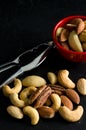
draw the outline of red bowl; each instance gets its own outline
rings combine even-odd
[[[76,16],[69,16],[59,21],[55,26],[53,30],[53,40],[57,48],[57,49],[63,57],[71,61],[76,62],[81,62],[86,61],[86,51],[82,52],[77,52],[70,50],[68,50],[63,47],[62,46],[57,40],[56,36],[56,32],[59,27],[62,27],[71,20],[75,18],[83,18],[81,19],[86,20],[86,16],[74,15]]]

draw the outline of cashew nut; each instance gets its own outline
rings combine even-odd
[[[18,119],[22,119],[24,115],[23,114],[22,110],[16,106],[11,105],[7,107],[7,112],[13,117]]]
[[[25,87],[32,86],[39,87],[45,85],[46,83],[45,79],[39,76],[35,75],[33,75],[25,77],[22,81],[23,86],[27,86]]]
[[[52,72],[48,72],[47,74],[48,80],[49,80],[51,84],[56,84],[57,80],[57,76]]]
[[[80,120],[83,114],[84,110],[82,106],[78,106],[76,109],[71,111],[68,107],[64,106],[61,106],[59,110],[60,115],[64,118],[62,119],[64,119],[70,122],[75,122]]]
[[[23,109],[24,114],[28,115],[31,119],[31,123],[32,125],[36,125],[39,121],[39,114],[37,110],[31,106],[25,106]]]
[[[21,91],[22,87],[22,85],[21,80],[17,79],[14,79],[14,87],[12,89],[10,86],[6,85],[4,85],[2,89],[5,96],[9,96],[9,94],[15,93],[19,93]]]
[[[69,71],[67,70],[60,70],[58,73],[58,79],[59,83],[65,87],[66,88],[74,88],[75,87],[75,83],[68,77],[69,73]]]
[[[24,89],[20,92],[20,99],[24,101],[27,106],[29,102],[28,96],[32,94],[33,92],[37,90],[37,88],[33,87],[28,87]]]
[[[53,108],[56,113],[59,109],[61,105],[61,99],[58,94],[52,93],[50,97],[51,100],[53,104],[52,104],[51,108]]]
[[[18,107],[24,107],[25,105],[24,101],[19,99],[18,94],[17,93],[13,93],[9,95],[10,100],[12,104]]]

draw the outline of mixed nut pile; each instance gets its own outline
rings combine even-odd
[[[75,18],[71,20],[66,24],[62,27],[59,27],[56,32],[57,41],[65,48],[68,50],[71,50],[81,52],[86,51],[86,20],[84,20],[80,18]]]
[[[7,112],[13,117],[18,119],[22,119],[26,114],[31,120],[31,124],[34,125],[38,124],[40,117],[45,118],[53,118],[58,112],[61,116],[61,117],[67,121],[71,122],[75,122],[80,120],[83,115],[84,111],[83,105],[82,107],[80,104],[80,94],[82,95],[86,95],[86,79],[84,78],[79,78],[76,84],[69,78],[69,71],[65,69],[64,70],[60,70],[56,73],[50,72],[47,73],[47,77],[48,81],[43,78],[43,77],[36,75],[31,75],[26,77],[22,80],[18,79],[19,78],[14,79],[14,86],[5,85],[2,89],[4,95],[10,99],[10,101],[11,105],[7,107]],[[49,84],[48,82],[49,80]]]

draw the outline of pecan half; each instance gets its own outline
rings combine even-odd
[[[34,102],[41,93],[47,86],[48,85],[46,85],[39,87],[29,98],[28,103],[31,104]]]
[[[55,85],[49,84],[49,85],[51,88],[53,93],[55,93],[59,95],[60,95],[64,94],[65,90],[65,88],[59,85]]]
[[[51,95],[52,91],[50,87],[48,85],[41,93],[36,100],[34,106],[36,108],[38,108],[44,105],[50,95]]]

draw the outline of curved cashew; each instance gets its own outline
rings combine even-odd
[[[34,75],[29,76],[25,77],[22,81],[23,86],[27,86],[25,87],[32,86],[39,87],[45,85],[46,83],[45,79],[40,76]]]
[[[69,73],[69,71],[67,70],[60,70],[58,73],[58,80],[60,84],[66,88],[74,88],[75,87],[75,83],[68,77]]]
[[[11,105],[7,107],[7,112],[13,117],[18,119],[22,119],[24,115],[23,114],[22,110],[19,108],[15,106]]]
[[[12,104],[18,107],[24,107],[25,105],[24,101],[19,99],[18,94],[16,93],[12,93],[14,94],[10,94],[9,97]]]
[[[4,85],[2,89],[5,96],[9,96],[9,94],[15,93],[19,93],[21,91],[22,87],[22,85],[21,80],[17,79],[14,79],[14,87],[12,89],[10,86],[6,85]]]
[[[30,93],[32,93],[38,89],[34,87],[28,87],[24,89],[20,92],[20,99],[24,101],[27,106],[29,104],[29,100],[28,96],[32,94]]]
[[[59,109],[61,105],[61,99],[58,94],[52,93],[50,97],[53,104],[52,104],[51,108],[53,108],[56,113]]]
[[[36,125],[38,123],[39,119],[39,115],[38,111],[34,108],[30,106],[25,106],[23,109],[24,114],[28,115],[31,119],[31,123],[32,125]]]
[[[75,122],[80,120],[83,114],[84,110],[82,106],[78,106],[76,109],[71,111],[68,107],[64,106],[61,106],[59,110],[60,115],[66,120],[70,122]]]

